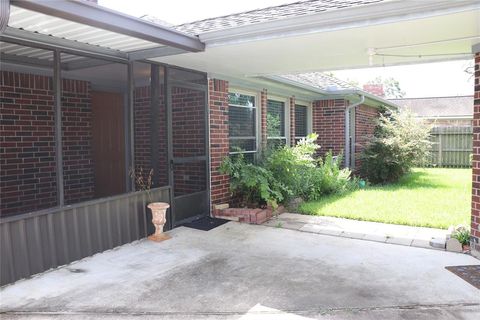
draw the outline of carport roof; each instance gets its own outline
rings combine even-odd
[[[151,58],[156,61],[178,65],[215,74],[242,77],[250,77],[369,67],[378,67],[464,59],[471,59],[473,46],[480,41],[480,0],[460,0],[414,1],[392,0],[375,1],[331,0],[312,0],[203,20],[177,26],[177,30],[198,34],[199,39],[206,44],[207,50],[203,52]]]

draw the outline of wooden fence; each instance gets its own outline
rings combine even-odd
[[[146,207],[148,200],[145,192],[134,192],[106,198],[16,216],[0,218],[1,244],[0,248],[1,258],[0,262],[1,276],[0,285],[4,285],[58,266],[64,265],[76,260],[143,238],[152,233],[154,228],[151,222],[151,216]],[[171,187],[162,187],[151,190],[152,196],[158,201],[171,203]],[[171,224],[170,209],[167,213],[167,221],[166,230]]]
[[[432,145],[429,166],[440,167],[471,167],[470,156],[472,153],[473,146],[472,142],[473,138],[472,126],[466,126],[464,127],[435,127],[432,129],[431,136]]]

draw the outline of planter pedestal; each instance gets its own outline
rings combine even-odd
[[[164,225],[166,222],[166,211],[169,207],[169,203],[158,202],[150,203],[147,207],[151,210],[152,214],[152,222],[155,227],[155,233],[148,237],[149,240],[159,242],[170,239],[171,237],[163,232]]]

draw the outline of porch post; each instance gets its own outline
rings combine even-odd
[[[63,165],[63,158],[62,123],[61,100],[62,85],[61,81],[61,53],[59,50],[55,50],[54,53],[53,83],[54,99],[54,110],[55,132],[55,150],[56,172],[57,194],[57,202],[60,207],[64,206],[64,188]]]
[[[151,167],[153,170],[153,186],[156,187],[160,185],[159,160],[159,94],[159,66],[155,64],[151,64],[151,76],[150,103],[150,113],[151,117],[150,121],[150,136],[151,146],[150,144],[151,152]]]
[[[133,62],[128,63],[127,79],[128,83],[127,84],[128,95],[127,100],[128,100],[127,119],[128,127],[127,133],[128,135],[126,148],[128,153],[126,171],[127,169],[127,178],[129,183],[127,183],[127,191],[135,191],[135,184],[134,180],[129,177],[130,172],[129,171],[130,168],[135,169],[134,156],[134,121],[134,85],[133,66]]]
[[[474,104],[473,127],[473,150],[472,173],[472,195],[471,218],[471,250],[472,254],[480,259],[480,42],[474,46],[472,51],[474,54],[475,64],[474,71],[475,75],[474,86]]]
[[[290,146],[294,147],[296,143],[295,136],[296,138],[295,125],[295,96],[291,96],[289,100],[290,112],[290,125],[289,129],[290,141]]]
[[[171,95],[172,95],[169,76],[170,72],[170,67],[166,66],[164,70],[165,88],[164,86],[165,94],[164,93],[166,110],[167,132],[167,156],[168,166],[167,164],[168,172],[168,185],[173,186],[174,181],[173,168],[174,164],[173,163],[173,139],[172,134],[173,130],[172,119],[173,112],[172,111],[172,99]],[[171,192],[173,193],[173,188]]]

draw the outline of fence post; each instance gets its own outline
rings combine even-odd
[[[441,167],[442,167],[442,156],[443,152],[442,137],[444,135],[440,134],[437,136],[439,137],[438,146],[438,166]]]

